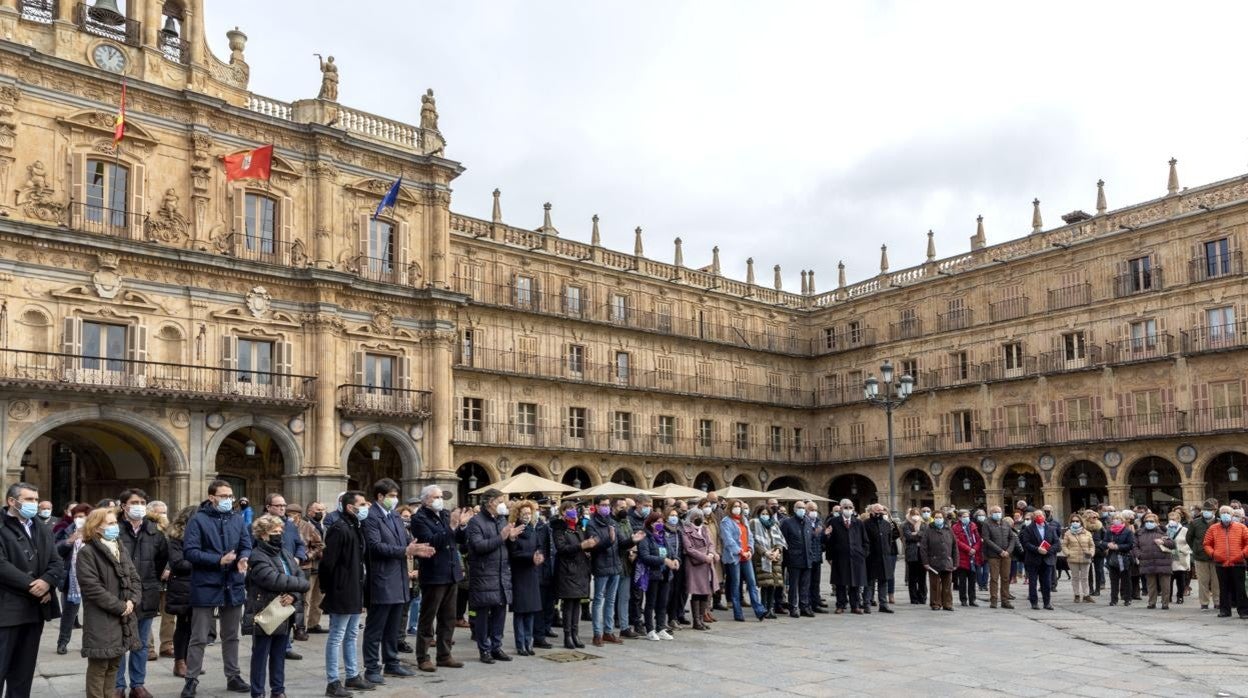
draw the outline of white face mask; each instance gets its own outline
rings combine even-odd
[[[85,524],[85,517],[78,517],[74,519],[74,525],[76,529],[81,529]]]
[[[499,516],[506,516],[509,512],[509,510],[506,503],[499,503],[496,507],[496,514]]]
[[[741,513],[741,508],[739,507],[733,507],[731,511],[732,515],[735,516],[739,516]]]
[[[709,517],[713,512],[713,508],[709,506],[703,508],[704,517],[705,516]]]
[[[439,512],[443,511],[445,504],[444,499],[440,497],[431,500],[430,506],[434,512]]]

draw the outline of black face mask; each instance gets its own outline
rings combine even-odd
[[[882,513],[872,513],[871,516],[874,519],[881,519],[883,515]]]
[[[319,512],[311,516],[313,521],[320,522],[324,519],[324,514]]]
[[[627,516],[627,509],[622,509],[614,512],[613,516],[617,520],[624,520]]]
[[[279,548],[282,546],[283,538],[282,534],[272,534],[268,536],[268,542],[271,546]]]

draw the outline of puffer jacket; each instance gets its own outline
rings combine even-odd
[[[1160,527],[1149,530],[1142,528],[1137,534],[1138,556],[1141,575],[1155,574],[1170,575],[1173,557],[1171,552],[1176,546],[1174,541]]]
[[[142,581],[143,591],[139,618],[153,618],[160,614],[161,577],[169,558],[167,539],[155,522],[145,519],[136,531],[128,519],[119,522],[121,531],[119,540],[128,553]]]
[[[1072,529],[1067,529],[1063,536],[1062,543],[1062,549],[1066,556],[1068,564],[1086,564],[1091,562],[1096,550],[1096,545],[1092,533],[1085,529],[1076,534]]]
[[[1208,563],[1211,559],[1203,544],[1208,530],[1217,523],[1215,519],[1207,520],[1202,516],[1193,519],[1187,526],[1186,541],[1191,550],[1192,560]]]
[[[511,570],[502,530],[507,524],[505,518],[484,510],[469,521],[465,533],[467,542],[469,577],[469,604],[473,609],[510,604],[512,600]]]
[[[236,513],[222,513],[206,500],[186,525],[183,541],[183,555],[193,565],[190,603],[192,607],[240,607],[245,601],[245,577],[238,567],[238,560],[250,557],[252,538],[241,516]],[[224,568],[220,563],[221,558],[230,551],[236,553],[236,560]]]
[[[168,548],[169,554],[168,563],[170,574],[166,582],[165,605],[165,612],[174,615],[182,615],[190,612],[190,601],[192,565],[183,555],[183,539],[168,538]]]
[[[574,526],[569,526],[565,518],[560,517],[552,520],[551,527],[556,553],[555,597],[559,599],[583,599],[591,596],[590,587],[591,565],[588,551],[582,549],[581,544],[586,537],[583,531]]]
[[[1187,528],[1181,525],[1171,537],[1172,537],[1176,544],[1175,548],[1172,552],[1172,560],[1171,567],[1172,571],[1189,571],[1191,567],[1191,563],[1192,549],[1187,541]],[[1168,531],[1166,535],[1170,535]]]
[[[1210,526],[1203,540],[1203,548],[1212,561],[1219,566],[1224,567],[1243,566],[1248,552],[1248,527],[1241,523],[1232,521],[1228,526],[1220,523]]]
[[[922,563],[938,572],[951,572],[959,567],[959,550],[952,531],[948,526],[938,528],[932,524],[921,529],[919,550]]]
[[[115,556],[102,541],[94,540],[83,545],[77,554],[76,572],[82,597],[82,656],[91,659],[108,659],[120,657],[129,651],[139,650],[143,643],[139,636],[137,620],[142,596],[142,581],[123,546]],[[123,617],[127,600],[132,602],[135,612]]]
[[[1105,532],[1104,544],[1107,552],[1106,562],[1108,566],[1124,571],[1130,569],[1133,556],[1132,551],[1136,545],[1136,538],[1130,526],[1124,526],[1121,531],[1115,533],[1111,527],[1106,527]],[[1109,544],[1115,544],[1118,549],[1109,549]]]
[[[284,594],[294,596],[294,604],[297,608],[302,595],[310,589],[310,583],[299,568],[299,560],[285,549],[285,545],[279,548],[265,541],[256,544],[253,550],[247,577],[247,598],[241,627],[244,634],[265,635],[264,631],[254,623],[254,616],[265,608],[276,598]],[[276,628],[270,635],[281,636],[289,633],[292,616]]]

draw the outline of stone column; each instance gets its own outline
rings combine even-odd
[[[1129,500],[1130,490],[1130,485],[1110,484],[1107,488],[1110,502],[1118,511],[1131,505]]]
[[[950,490],[946,487],[938,487],[933,489],[933,508],[938,509],[947,505],[951,502],[951,497]]]
[[[327,163],[317,161],[312,168],[315,178],[315,219],[313,224],[314,236],[312,243],[312,250],[314,258],[314,266],[318,268],[326,268],[332,265],[334,257],[333,240],[333,200],[338,170]]]
[[[18,3],[18,0],[0,0],[0,10],[9,11],[16,11]]]
[[[985,489],[985,511],[993,506],[1002,506],[1004,511],[1007,507],[1004,506],[1004,490],[999,488],[994,488],[990,489]]]
[[[314,410],[315,447],[314,457],[304,464],[303,474],[326,475],[337,475],[343,472],[344,464],[338,462],[337,444],[339,431],[336,408],[337,355],[335,351],[339,319],[327,316],[318,316],[314,325],[315,329],[314,345],[316,349],[314,364],[317,378],[316,403]]]
[[[68,0],[64,0],[56,4],[56,18],[58,21],[71,22],[73,21],[73,14],[75,3]],[[12,3],[16,6],[16,1]]]
[[[450,191],[438,190],[429,192],[428,200],[430,224],[429,229],[430,268],[429,275],[430,284],[436,288],[448,288],[447,259],[449,247],[449,217]]]
[[[162,27],[161,23],[162,17],[162,4],[156,0],[142,0],[145,4],[141,7],[143,26],[143,46],[159,50],[159,32]],[[185,31],[185,25],[182,30]]]
[[[1042,490],[1045,505],[1052,506],[1053,510],[1060,521],[1065,521],[1065,517],[1068,513],[1065,508],[1069,504],[1064,500],[1065,488],[1060,486],[1044,486]]]
[[[419,479],[421,484],[437,484],[454,492],[455,476],[451,445],[451,426],[455,413],[454,394],[452,378],[452,345],[455,334],[439,332],[433,339],[429,358],[432,372],[431,427],[425,437],[425,470]]]
[[[205,43],[203,21],[203,0],[191,0],[188,7],[184,5],[184,18],[182,32],[183,37],[189,37],[190,62],[194,65],[202,65],[204,61],[203,48]]]
[[[1208,497],[1207,487],[1207,483],[1203,481],[1189,481],[1182,484],[1183,505],[1188,505],[1202,502]]]

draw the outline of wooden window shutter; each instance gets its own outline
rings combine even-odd
[[[1127,417],[1131,415],[1133,411],[1133,401],[1130,395],[1123,393],[1117,393],[1117,404],[1119,417]]]
[[[1164,388],[1160,391],[1162,404],[1161,406],[1163,413],[1171,413],[1174,408],[1174,388]]]
[[[292,342],[278,341],[274,343],[275,358],[274,365],[277,374],[275,382],[281,389],[288,390],[292,388],[293,360],[293,346]]]
[[[1038,422],[1037,407],[1037,403],[1030,403],[1027,405],[1028,421],[1028,426],[1035,426]]]
[[[63,353],[73,355],[81,355],[82,351],[82,322],[81,318],[71,317],[64,318],[63,343]]]
[[[148,358],[148,326],[140,324],[136,324],[127,328],[127,358],[133,362],[130,366],[131,372],[136,375],[144,375],[146,368],[146,362]]]
[[[1051,401],[1050,406],[1050,424],[1060,424],[1066,422],[1065,407],[1065,401],[1060,399]]]
[[[246,190],[242,187],[236,186],[232,188],[232,209],[234,241],[237,249],[239,242],[246,232]]]
[[[237,337],[227,335],[222,337],[222,343],[221,356],[222,368],[232,370],[237,368],[238,346],[238,342]]]
[[[71,226],[75,228],[81,228],[86,197],[85,193],[86,167],[86,156],[81,153],[75,153],[71,159]]]
[[[413,386],[411,360],[408,356],[399,356],[396,361],[396,369],[398,381],[398,387],[403,390],[410,390]]]
[[[1094,395],[1091,399],[1091,403],[1092,415],[1095,420],[1100,420],[1103,414],[1102,403],[1102,397],[1099,395]]]
[[[1004,407],[994,407],[991,412],[992,430],[997,431],[1002,429],[1004,425]]]
[[[130,189],[128,193],[130,210],[129,223],[132,239],[137,240],[145,240],[144,222],[146,218],[146,203],[145,190],[146,182],[144,165],[136,163],[130,166],[128,182]]]
[[[513,400],[508,402],[507,424],[512,425],[517,424],[517,409],[516,404]]]
[[[278,214],[278,247],[288,246],[293,242],[294,236],[293,232],[294,222],[293,199],[288,196],[282,196],[280,203],[280,208]]]
[[[365,366],[365,353],[362,351],[356,351],[352,353],[353,360],[353,382],[358,386],[366,385]]]
[[[411,258],[410,229],[409,224],[402,221],[398,223],[397,231],[395,271],[396,277],[402,285],[410,285],[415,282],[408,270]]]
[[[361,213],[358,217],[359,236],[358,255],[365,257],[370,257],[374,254],[370,247],[370,227],[371,220],[369,213]],[[360,271],[367,271],[369,264],[367,259],[360,264]]]

